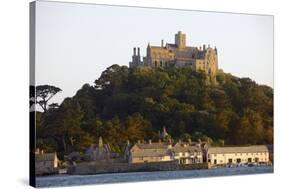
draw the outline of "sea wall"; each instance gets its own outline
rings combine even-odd
[[[179,164],[175,161],[171,161],[173,162],[163,162],[141,163],[121,163],[107,164],[103,163],[97,164],[83,163],[68,167],[67,173],[69,174],[80,175],[95,174],[112,173],[133,172],[142,172],[163,171],[167,171],[182,170],[203,169],[207,169],[208,167],[209,166],[205,163],[199,164]]]

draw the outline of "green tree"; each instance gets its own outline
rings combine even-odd
[[[46,112],[48,107],[48,101],[59,92],[63,91],[59,88],[54,86],[48,85],[38,85],[40,86],[36,86],[36,103],[40,105],[44,112]]]

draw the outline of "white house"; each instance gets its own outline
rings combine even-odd
[[[235,147],[212,147],[208,148],[207,155],[208,162],[211,166],[227,164],[251,163],[265,163],[269,162],[269,151],[266,145],[253,145],[253,146]]]

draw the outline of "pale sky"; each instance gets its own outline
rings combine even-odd
[[[93,85],[95,81],[105,69],[113,64],[128,65],[132,55],[133,47],[140,47],[142,56],[145,56],[146,48],[149,41],[151,45],[161,45],[161,40],[170,43],[174,43],[174,36],[179,30],[186,33],[187,46],[200,46],[204,44],[218,47],[218,61],[219,67],[228,73],[241,77],[249,77],[260,84],[265,84],[273,87],[273,16],[222,13],[144,8],[110,6],[37,1],[36,12],[36,85],[48,84],[58,86],[64,91],[54,97],[52,101],[61,103],[64,98],[71,97],[86,83]]]

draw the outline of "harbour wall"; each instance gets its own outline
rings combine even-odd
[[[67,172],[68,174],[77,175],[85,175],[96,174],[113,173],[134,172],[143,172],[164,171],[186,170],[199,169],[205,169],[209,168],[207,163],[193,164],[180,164],[179,165],[177,161],[173,161],[169,162],[162,162],[140,163],[116,163],[112,164],[100,163],[95,164],[87,163],[83,163],[68,167]]]

